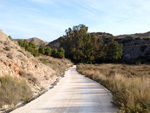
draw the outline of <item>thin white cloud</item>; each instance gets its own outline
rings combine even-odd
[[[54,4],[54,0],[29,0],[34,3],[47,4]]]
[[[40,19],[36,21],[36,22],[40,24],[47,25],[52,28],[57,30],[61,30],[67,27],[67,28],[74,23],[70,20],[66,19],[61,18],[63,19],[51,18],[47,18],[49,19]]]

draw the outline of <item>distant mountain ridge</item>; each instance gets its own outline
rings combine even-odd
[[[138,38],[142,38],[140,39],[145,38],[150,38],[150,31],[143,33],[127,34],[115,36],[117,38],[123,38],[127,37]]]
[[[37,46],[44,45],[42,46],[46,46],[46,45],[50,43],[48,42],[46,42],[36,37],[32,37],[34,38],[24,39],[22,40],[27,40],[29,42],[33,41]],[[13,39],[17,41],[21,39]]]

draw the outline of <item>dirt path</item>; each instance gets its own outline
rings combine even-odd
[[[82,75],[78,74],[77,70],[76,72],[76,68],[75,66],[66,71],[65,76],[53,89],[51,89],[47,92],[38,98],[29,103],[24,106],[17,109],[12,112],[13,113],[113,113],[117,112],[117,108],[116,108],[110,103],[111,101],[112,96],[111,93],[102,86],[94,81],[87,78]]]

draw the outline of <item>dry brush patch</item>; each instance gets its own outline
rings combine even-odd
[[[30,88],[27,83],[23,80],[17,79],[19,78],[14,78],[8,75],[4,75],[6,76],[1,76],[0,79],[0,107],[2,107],[4,105],[12,105],[14,106],[20,102],[25,102],[29,100],[32,96],[32,92]]]
[[[42,56],[38,57],[39,60],[40,61],[44,64],[48,65],[49,66],[54,70],[57,72],[57,76],[61,76],[65,74],[64,73],[66,70],[67,69],[71,66],[73,65],[71,61],[67,59],[51,58],[53,57],[45,56]]]
[[[20,72],[19,70],[19,75],[24,78],[28,80],[28,82],[34,85],[36,84],[40,84],[39,83],[37,79],[33,74],[33,73],[25,71],[26,70],[21,70]]]
[[[149,113],[150,111],[150,85],[149,70],[149,66],[147,65],[134,66],[128,65],[123,65],[119,64],[117,65],[111,64],[91,65],[85,64],[81,64],[77,66],[78,72],[79,72],[90,78],[99,82],[110,90],[113,94],[113,99],[115,104],[119,107],[120,107],[120,112],[127,113]],[[125,75],[125,71],[128,74],[130,75]],[[141,72],[138,70],[142,70]],[[135,73],[137,74],[132,74]]]

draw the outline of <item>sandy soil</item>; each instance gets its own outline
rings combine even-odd
[[[98,83],[97,83],[94,81],[87,78],[80,74],[76,71],[76,67],[75,66],[66,71],[65,76],[53,89],[51,89],[47,92],[38,98],[29,103],[24,106],[12,111],[12,113],[114,113],[118,111],[119,110],[110,103],[112,100],[112,96],[110,92]]]

